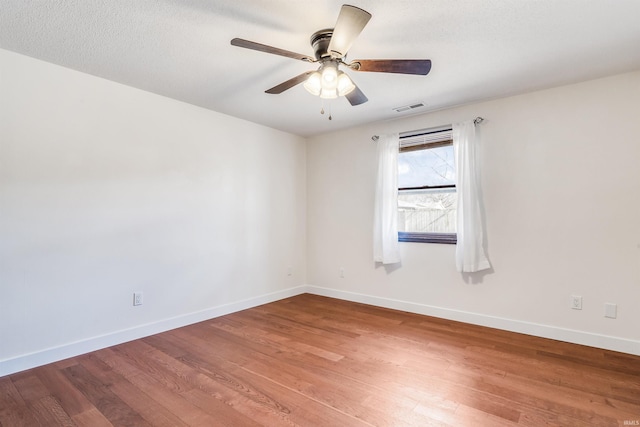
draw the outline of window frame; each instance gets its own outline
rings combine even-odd
[[[398,231],[398,242],[428,243],[445,244],[457,244],[457,233],[412,232]],[[451,131],[451,127],[441,128],[408,133],[404,134],[400,136],[400,141],[399,153],[430,149],[453,145],[453,139],[440,140],[408,145],[403,147],[402,142],[402,138],[413,138],[419,136]],[[457,187],[454,183],[453,185],[424,186],[418,187],[398,187],[398,195],[402,191],[406,191],[432,189],[453,188],[457,191]]]

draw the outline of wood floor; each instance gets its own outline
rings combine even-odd
[[[2,426],[297,426],[613,426],[640,425],[640,357],[596,349],[311,295],[302,295],[19,373],[0,378],[0,422]]]

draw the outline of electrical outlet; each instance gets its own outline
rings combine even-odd
[[[345,271],[343,267],[340,267],[339,272],[339,276],[340,278],[344,278],[345,276]]]
[[[287,269],[287,276],[292,276],[293,274],[293,267],[291,266],[290,265]]]
[[[143,304],[143,296],[142,292],[135,292],[133,295],[133,304],[134,306],[138,306]]]
[[[577,296],[573,295],[571,296],[570,305],[571,303],[570,307],[573,309],[578,310],[582,310],[582,298],[581,296]]]

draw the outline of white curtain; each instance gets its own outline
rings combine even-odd
[[[476,131],[474,122],[471,120],[466,122],[453,124],[453,143],[456,167],[456,186],[458,203],[457,208],[457,230],[456,267],[459,272],[474,272],[487,269],[491,267],[484,250],[484,237],[483,224],[481,218],[479,186],[479,163],[477,157],[477,150]]]
[[[400,263],[397,220],[398,212],[398,180],[397,166],[399,147],[399,134],[381,135],[377,141],[378,169],[375,198],[373,241],[374,241],[374,261],[386,264]]]

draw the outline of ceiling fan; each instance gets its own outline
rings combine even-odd
[[[271,94],[279,94],[303,82],[306,90],[315,95],[325,99],[332,99],[344,95],[353,107],[369,101],[365,95],[338,66],[343,65],[355,71],[393,73],[423,75],[427,75],[431,68],[431,61],[426,59],[404,59],[386,60],[374,59],[347,61],[345,56],[355,40],[371,18],[371,14],[366,11],[351,5],[343,5],[334,28],[319,30],[312,35],[310,41],[313,48],[315,58],[305,55],[243,39],[235,38],[231,40],[231,45],[296,59],[311,63],[321,63],[317,71],[308,71],[290,79],[264,92]]]

